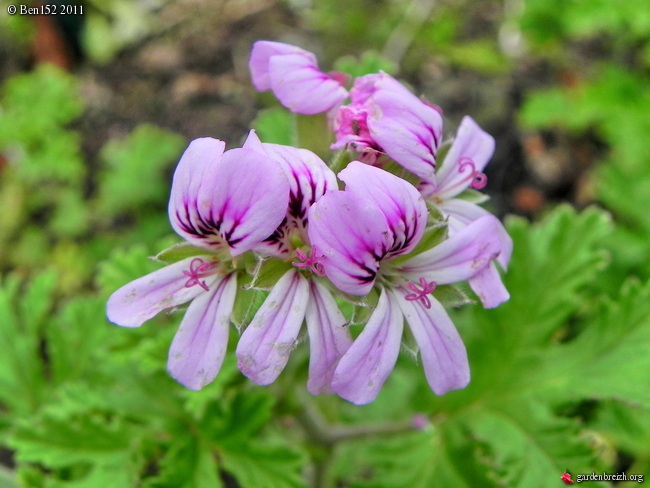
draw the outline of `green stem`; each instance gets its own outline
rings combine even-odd
[[[345,149],[341,149],[335,153],[329,164],[330,169],[336,174],[344,168],[350,161],[348,153]]]
[[[330,475],[330,469],[334,455],[334,450],[339,443],[350,440],[386,435],[390,435],[415,431],[415,427],[411,421],[391,422],[356,425],[330,424],[320,413],[310,398],[303,394],[299,394],[299,399],[303,408],[302,412],[298,415],[298,420],[310,442],[324,449],[325,454],[321,460],[314,465],[313,484],[314,488],[329,488],[333,486],[333,480]]]

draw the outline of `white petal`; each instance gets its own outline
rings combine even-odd
[[[339,309],[335,300],[327,288],[313,280],[310,284],[311,294],[306,313],[306,322],[309,334],[310,350],[309,377],[307,385],[308,391],[314,395],[332,392],[331,383],[335,369],[344,353],[348,350],[352,342],[350,337],[345,318]]]
[[[191,304],[186,313],[174,338],[169,352],[168,363],[168,370],[175,379],[188,388],[195,390],[199,390],[213,381],[220,369],[226,353],[227,348],[231,313],[233,308],[237,287],[236,274],[230,274],[214,284],[210,291],[196,298]]]
[[[463,388],[468,384],[470,377],[469,366],[465,346],[454,325],[442,305],[434,297],[429,297],[432,307],[428,309],[417,301],[408,301],[397,290],[394,295],[407,321],[420,350],[420,354],[427,379],[430,386],[437,395],[441,395],[451,390]]]
[[[347,400],[358,405],[370,403],[375,399],[388,376],[393,369],[399,353],[403,329],[403,317],[398,305],[389,293],[384,289],[381,294],[376,308],[364,329],[344,355],[335,371],[332,388],[338,395]]]
[[[290,270],[282,276],[272,290],[239,340],[236,352],[240,371],[253,381],[261,385],[267,385],[275,381],[286,365],[290,354],[294,346],[304,318],[309,297],[309,283],[298,271]]]

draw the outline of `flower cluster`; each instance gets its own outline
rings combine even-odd
[[[173,228],[184,240],[182,258],[119,289],[108,299],[107,318],[120,326],[137,327],[161,311],[190,302],[171,345],[168,361],[169,374],[188,388],[199,389],[214,380],[225,357],[236,301],[247,300],[249,289],[264,288],[265,299],[245,325],[235,350],[241,372],[259,385],[272,384],[286,366],[304,321],[309,339],[310,356],[308,390],[313,394],[334,392],[352,403],[363,404],[373,401],[396,363],[406,323],[417,345],[428,383],[437,395],[468,385],[469,369],[465,347],[442,303],[436,297],[436,290],[466,280],[485,307],[495,307],[509,298],[496,265],[506,269],[513,243],[500,222],[475,202],[487,181],[483,170],[494,152],[494,140],[469,117],[464,118],[453,142],[444,141],[440,109],[418,98],[386,72],[358,77],[347,91],[345,74],[320,72],[314,55],[296,46],[260,40],[253,47],[249,64],[255,89],[270,90],[292,112],[309,115],[326,113],[332,132],[323,135],[342,156],[353,160],[337,175],[311,150],[262,142],[252,130],[241,148],[225,150],[225,142],[209,138],[194,140],[182,156],[174,175],[168,213]],[[340,305],[345,300],[366,311],[354,339]]]

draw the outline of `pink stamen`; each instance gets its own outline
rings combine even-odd
[[[311,250],[311,256],[309,257],[300,249],[296,249],[296,253],[299,260],[291,263],[298,268],[304,269],[309,268],[312,272],[318,276],[324,276],[325,274],[323,265],[320,261],[324,260],[324,256],[320,256],[316,257],[317,251],[315,245]]]
[[[414,293],[406,295],[406,300],[411,301],[420,301],[425,308],[430,309],[431,307],[431,302],[428,295],[434,291],[437,285],[436,281],[429,282],[423,277],[419,277],[420,286],[422,287],[421,291],[416,284],[412,282],[408,282],[407,285]]]
[[[198,285],[206,291],[210,291],[205,281],[201,281],[199,280],[212,274],[211,271],[216,266],[216,262],[207,261],[207,262],[200,258],[195,258],[190,263],[190,267],[189,271],[183,271],[183,274],[189,278],[184,286],[187,288],[191,288],[193,286]]]
[[[474,162],[469,158],[461,158],[459,162],[459,167],[458,169],[459,173],[464,173],[465,168],[469,167],[471,169],[471,173],[469,175],[473,180],[469,187],[476,189],[483,189],[487,184],[487,176],[483,173],[477,170]]]

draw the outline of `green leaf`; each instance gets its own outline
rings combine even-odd
[[[202,421],[203,430],[208,437],[212,437],[214,442],[222,446],[226,449],[230,448],[237,449],[248,439],[254,439],[256,434],[269,422],[272,415],[272,408],[275,402],[272,396],[267,391],[249,391],[247,392],[238,392],[229,398],[224,398],[219,402],[215,402],[206,412]]]
[[[650,368],[650,282],[643,286],[633,280],[625,285],[616,301],[608,301],[595,311],[584,330],[576,339],[559,348],[554,355],[548,357],[548,362],[556,364],[561,360],[563,365],[554,381],[553,388],[568,398],[619,398],[650,407],[650,386],[646,373]]]
[[[133,280],[152,272],[161,267],[159,263],[156,263],[149,259],[150,254],[146,245],[135,245],[128,249],[124,249],[118,248],[113,251],[107,260],[99,264],[99,271],[96,279],[99,286],[105,295],[112,293],[120,287]]]
[[[57,418],[53,416],[43,416],[38,419],[20,422],[9,440],[10,446],[16,450],[16,460],[20,463],[39,463],[50,468],[64,468],[76,465],[89,467],[83,473],[68,483],[58,483],[54,486],[67,486],[77,488],[89,488],[95,486],[108,486],[116,488],[128,488],[132,486],[137,476],[137,467],[133,463],[131,449],[135,433],[123,423],[107,421],[99,416],[86,415],[74,418]]]
[[[260,111],[252,124],[257,132],[260,139],[265,143],[272,143],[286,145],[295,145],[296,132],[294,120],[292,114],[281,108],[273,108]]]
[[[174,245],[158,253],[154,259],[166,264],[172,264],[174,263],[190,257],[209,254],[206,250],[194,246],[185,241]]]
[[[143,488],[221,488],[223,484],[220,477],[215,455],[206,443],[198,442],[190,438],[181,438],[167,451],[159,463],[160,473],[155,476],[144,481]]]
[[[54,380],[59,383],[85,378],[89,380],[98,369],[97,365],[108,361],[107,343],[112,331],[105,318],[106,302],[102,297],[77,297],[67,303],[46,329],[47,348],[51,371]]]
[[[234,450],[224,450],[221,454],[224,469],[235,477],[242,488],[302,488],[307,486],[301,476],[301,472],[305,462],[304,456],[295,450],[285,447],[262,444],[255,442]]]
[[[126,139],[109,141],[100,154],[107,164],[101,176],[98,205],[104,214],[115,215],[130,210],[136,210],[148,204],[164,205],[168,198],[169,184],[165,169],[170,163],[178,158],[184,144],[183,139],[175,134],[150,125],[140,125]]]
[[[602,468],[593,463],[594,455],[591,450],[586,436],[581,436],[578,421],[555,417],[539,402],[518,400],[516,404],[505,402],[493,410],[486,409],[467,416],[467,425],[473,435],[489,449],[487,453],[490,465],[497,467],[493,475],[503,486],[527,488],[549,486],[567,469],[574,473],[583,473]]]
[[[470,459],[475,456],[471,455],[472,443],[465,442],[460,466],[455,466],[454,458],[457,454],[452,451],[446,451],[445,447],[455,442],[445,436],[444,430],[428,430],[424,432],[415,432],[392,436],[351,442],[341,446],[337,449],[332,475],[340,485],[358,488],[392,488],[398,486],[406,486],[416,488],[428,488],[434,486],[450,486],[464,488],[479,486],[493,486],[481,472],[484,468],[478,468],[480,473],[472,473],[473,469]]]
[[[24,295],[20,293],[21,282],[14,276],[6,277],[0,288],[0,315],[3,321],[0,330],[0,350],[4,351],[0,357],[0,400],[8,411],[25,414],[36,409],[45,394],[45,367],[40,347],[43,320],[51,306],[52,294],[55,283],[55,275],[46,272],[34,278]]]

